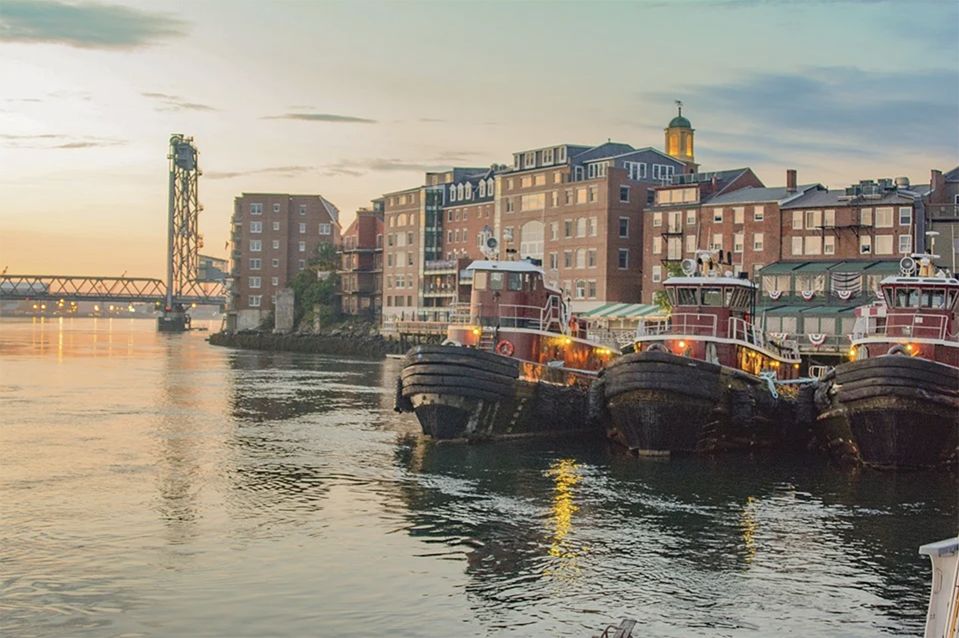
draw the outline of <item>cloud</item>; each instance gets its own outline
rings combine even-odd
[[[212,180],[231,179],[253,175],[264,174],[287,178],[295,177],[305,173],[316,171],[317,167],[307,166],[282,166],[280,167],[271,167],[241,171],[203,171],[203,177]]]
[[[165,14],[145,11],[138,8],[98,3],[75,4],[53,0],[4,0],[0,20],[0,40],[7,42],[34,43],[50,43],[88,49],[127,50],[152,45],[161,41],[186,35],[186,24],[180,20]]]
[[[428,172],[445,170],[454,165],[461,165],[471,160],[467,158],[478,156],[475,152],[442,152],[434,158],[417,161],[404,160],[395,158],[377,158],[358,160],[343,160],[325,167],[324,176],[359,176],[371,172]]]
[[[266,116],[261,119],[284,119],[306,121],[337,123],[376,123],[376,120],[368,119],[359,117],[317,113],[287,113],[287,114],[272,116]]]
[[[214,107],[202,104],[187,102],[178,96],[155,92],[142,92],[141,95],[158,101],[162,104],[156,109],[159,111],[180,111],[184,110],[201,111],[217,111]]]
[[[926,70],[911,72],[869,72],[853,67],[813,67],[794,74],[754,73],[739,80],[687,89],[682,97],[687,104],[702,105],[714,122],[724,122],[730,144],[739,143],[751,150],[790,150],[824,154],[839,153],[859,154],[921,148],[954,155],[959,153],[959,79],[954,70]],[[662,100],[673,95],[662,93],[656,99]]]
[[[108,147],[124,145],[127,141],[106,138],[86,137],[77,138],[60,134],[19,135],[9,134],[0,134],[0,138],[8,142],[4,145],[10,148],[25,149],[44,149],[48,150],[61,149],[79,149]]]

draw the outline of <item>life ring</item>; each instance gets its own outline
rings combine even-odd
[[[892,355],[902,355],[909,356],[908,352],[901,344],[896,344],[888,350],[887,354]]]
[[[654,343],[647,347],[647,351],[669,352],[667,348],[663,344],[659,343]]]
[[[513,355],[514,351],[514,346],[509,340],[503,340],[498,342],[495,348],[495,352],[498,354],[509,357]]]

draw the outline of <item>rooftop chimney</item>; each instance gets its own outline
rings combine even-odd
[[[786,192],[795,192],[797,189],[797,171],[794,169],[787,169],[786,174]]]

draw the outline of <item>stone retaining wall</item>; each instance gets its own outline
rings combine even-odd
[[[251,331],[247,332],[229,333],[221,332],[210,335],[209,342],[212,345],[255,350],[300,352],[307,353],[381,359],[388,354],[401,354],[405,352],[399,341],[386,339],[381,336],[294,334],[277,334]]]

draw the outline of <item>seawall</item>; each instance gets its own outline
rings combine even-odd
[[[254,350],[300,352],[306,353],[358,357],[373,359],[382,359],[388,354],[401,354],[405,352],[399,341],[386,339],[379,335],[370,336],[348,335],[294,334],[275,334],[264,332],[245,332],[231,333],[222,332],[209,335],[209,343],[212,345]]]

